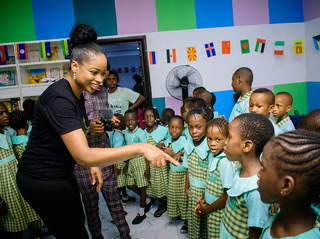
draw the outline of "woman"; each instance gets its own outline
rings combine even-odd
[[[109,72],[109,75],[106,81],[106,83],[108,87],[108,100],[109,108],[111,108],[114,114],[115,113],[121,113],[123,116],[127,110],[130,109],[134,109],[140,105],[145,99],[145,97],[138,93],[127,88],[120,87],[118,86],[119,78],[119,77],[116,71],[113,70]],[[133,103],[132,104],[129,108],[129,103]]]
[[[95,132],[94,125],[90,129],[85,111],[82,91],[92,93],[102,87],[106,72],[107,61],[104,51],[94,42],[83,44],[73,45],[73,50],[70,57],[71,65],[71,70],[67,79],[62,79],[48,87],[46,91],[39,97],[35,110],[33,127],[27,147],[18,165],[17,181],[20,191],[24,197],[41,217],[56,238],[89,238],[84,226],[85,221],[78,188],[73,174],[73,170],[75,162],[82,166],[91,168],[92,183],[97,185],[97,191],[101,188],[102,182],[101,171],[97,167],[110,165],[128,159],[142,153],[155,167],[161,167],[166,165],[165,159],[174,162],[172,158],[156,148],[144,143],[116,148],[89,148],[85,133]]]

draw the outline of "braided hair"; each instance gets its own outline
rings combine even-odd
[[[273,149],[271,153],[270,158],[278,171],[278,173],[287,173],[295,177],[300,177],[305,185],[311,200],[318,199],[320,192],[320,135],[314,132],[305,130],[295,130],[297,131],[292,131],[281,134],[271,140],[270,143]]]
[[[227,138],[229,135],[229,123],[226,119],[220,118],[214,118],[207,123],[206,128],[206,132],[208,132],[208,130],[210,127],[214,127],[214,126],[218,128],[220,132],[224,134]]]
[[[188,119],[190,115],[194,115],[198,114],[202,116],[207,122],[211,120],[212,118],[213,120],[213,113],[211,109],[207,107],[197,107],[190,109],[187,115],[186,120],[188,124]]]

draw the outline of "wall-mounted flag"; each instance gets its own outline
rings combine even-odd
[[[176,63],[176,49],[168,49],[166,50],[167,58],[167,63]]]
[[[61,40],[63,55],[65,56],[69,56],[71,51],[70,50],[70,40],[68,39],[64,39],[66,40]]]
[[[151,65],[156,64],[156,55],[155,51],[149,51],[149,64]]]
[[[9,59],[7,47],[6,45],[2,45],[1,47],[0,45],[0,62],[5,62],[9,61]]]
[[[187,48],[187,53],[188,61],[197,61],[196,47],[191,47]]]
[[[17,49],[17,56],[18,60],[28,59],[28,57],[27,44],[18,44],[16,45]]]
[[[230,54],[231,50],[231,48],[230,41],[223,41],[221,42],[222,46],[222,54]]]
[[[256,42],[255,51],[256,52],[258,52],[263,53],[264,51],[266,40],[264,39],[260,39],[258,38]]]
[[[125,73],[128,73],[128,67],[125,67],[124,69]]]
[[[131,72],[135,72],[135,67],[131,67]]]
[[[208,43],[204,45],[206,50],[207,56],[208,58],[211,57],[215,56],[216,54],[213,42],[209,43]]]
[[[294,45],[294,53],[295,55],[304,54],[304,45],[303,40],[296,40],[298,41],[293,41]]]
[[[315,46],[315,49],[318,50],[320,49],[320,35],[315,36],[313,37],[313,41]]]
[[[122,72],[122,68],[118,68],[118,73],[121,74]]]
[[[274,55],[284,55],[284,50],[285,42],[283,41],[275,41]]]
[[[51,43],[49,42],[41,42],[39,43],[40,47],[40,54],[41,58],[50,58],[51,56]]]
[[[241,48],[241,53],[244,54],[250,53],[249,42],[249,40],[247,39],[245,40],[240,40]]]

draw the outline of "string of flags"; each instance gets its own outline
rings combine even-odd
[[[134,66],[130,68],[129,67],[121,68],[114,69],[113,67],[112,71],[115,71],[119,73],[117,74],[120,74],[124,72],[125,73],[129,73],[130,69],[132,73],[135,72],[136,72],[136,68],[138,68],[141,73],[142,69],[140,65],[140,67],[134,67]]]
[[[285,47],[285,41],[275,41],[274,45],[273,54],[279,56],[284,55]],[[304,40],[297,40],[293,42],[293,49],[295,55],[299,55],[304,54]],[[207,58],[213,57],[217,55],[214,43],[212,42],[204,44],[204,49],[206,53]],[[258,53],[264,53],[267,42],[266,39],[257,38],[256,41],[254,51]],[[187,59],[189,61],[198,61],[197,51],[197,47],[186,47]],[[166,49],[166,55],[167,63],[177,63],[177,58],[176,49]],[[241,54],[246,54],[250,53],[249,39],[244,39],[240,41]],[[221,41],[221,54],[231,54],[231,41]],[[152,65],[157,64],[157,51],[148,51],[149,59],[149,64]],[[316,51],[320,51],[320,35],[312,37],[314,45]]]

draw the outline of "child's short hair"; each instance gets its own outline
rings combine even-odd
[[[275,98],[274,93],[270,90],[266,88],[261,88],[254,90],[252,94],[257,93],[261,93],[267,95],[268,99],[269,105],[273,105],[275,102]]]
[[[109,76],[112,74],[116,76],[117,80],[118,83],[119,81],[119,77],[118,73],[114,70],[113,69],[109,71]]]
[[[184,120],[181,116],[177,115],[173,115],[172,118],[171,116],[168,122],[169,125],[173,119],[177,119],[181,121],[182,125],[184,125]]]
[[[190,108],[188,109],[195,108],[206,107],[206,103],[202,98],[194,97],[189,99],[184,102],[184,106]]]
[[[291,94],[287,92],[279,92],[275,94],[275,96],[280,95],[287,97],[287,98],[289,101],[289,105],[292,105],[293,103],[293,98]]]
[[[128,114],[131,113],[135,114],[138,119],[138,112],[137,114],[136,110],[132,109],[129,109],[125,112],[124,117]]]
[[[211,109],[207,107],[194,107],[196,108],[191,108],[188,113],[186,119],[187,123],[188,121],[188,119],[190,115],[193,115],[198,114],[202,116],[207,122],[211,120],[212,118],[213,120],[213,113]]]
[[[175,115],[175,113],[173,109],[170,108],[166,108],[162,111],[161,118],[164,117],[162,116],[170,118],[171,117]]]
[[[256,148],[255,152],[256,156],[260,156],[265,145],[274,134],[274,129],[272,124],[270,120],[264,116],[259,114],[253,113],[246,113],[238,116],[233,120],[239,122],[239,132],[241,140],[251,140],[254,144]]]
[[[212,97],[211,100],[211,104],[213,107],[216,102],[216,97],[214,93],[212,91],[211,94]]]
[[[196,97],[197,94],[203,91],[206,91],[206,88],[202,86],[198,87],[193,90],[193,95]]]
[[[268,158],[271,159],[276,169],[282,173],[284,172],[296,175],[302,179],[303,183],[305,183],[307,187],[304,189],[308,191],[311,200],[318,199],[320,192],[320,166],[319,168],[320,160],[320,135],[314,132],[306,130],[297,130],[283,133],[271,139],[270,144],[272,144],[272,151]]]
[[[15,130],[17,131],[19,129],[25,129],[27,126],[27,120],[28,122],[27,114],[26,112],[18,110],[15,110],[10,114],[9,125],[10,126]]]
[[[27,115],[28,120],[33,121],[34,112],[35,106],[35,101],[31,99],[26,99],[23,103],[23,108]]]
[[[215,118],[211,120],[207,123],[206,128],[206,133],[207,131],[210,127],[212,127],[216,126],[222,134],[223,133],[227,138],[229,135],[229,123],[226,119],[222,118]]]
[[[154,115],[156,120],[159,121],[159,114],[157,109],[153,107],[147,107],[145,108],[144,108],[143,112],[143,116],[144,116],[146,111],[148,111],[148,110],[153,112]]]
[[[119,126],[120,130],[124,130],[126,128],[125,119],[125,117],[121,114],[117,113],[113,115],[121,122],[119,122]]]
[[[317,109],[310,112],[304,116],[302,118],[299,123],[298,128],[299,129],[309,130],[314,131],[320,133],[320,109]]]
[[[253,74],[250,68],[246,67],[242,67],[238,69],[234,72],[233,76],[236,77],[240,77],[248,84],[252,85],[253,79]]]

